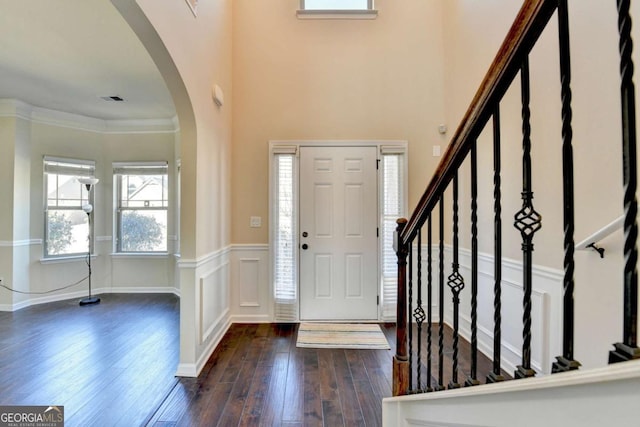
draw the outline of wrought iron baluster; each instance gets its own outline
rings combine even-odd
[[[442,194],[439,201],[439,347],[438,351],[439,355],[438,378],[438,384],[435,389],[437,391],[444,390],[444,337],[444,199]]]
[[[523,263],[523,287],[524,291],[523,302],[523,333],[522,364],[518,366],[514,374],[515,379],[535,376],[535,372],[531,367],[531,334],[532,254],[534,249],[533,240],[534,235],[541,227],[541,216],[533,207],[531,152],[530,95],[529,62],[526,56],[520,72],[521,78],[523,149],[523,181],[522,198],[523,202],[521,210],[516,213],[514,217],[515,221],[514,226],[520,231],[522,239]]]
[[[458,246],[458,175],[457,171],[453,179],[453,252],[452,273],[448,276],[448,280],[447,284],[451,289],[453,296],[453,345],[452,378],[448,386],[448,389],[459,388],[458,377],[458,344],[459,338],[458,334],[459,326],[459,317],[460,293],[464,287],[464,280],[459,271]]]
[[[637,183],[635,101],[635,88],[633,80],[634,66],[632,59],[633,44],[631,34],[630,0],[617,0],[618,16],[621,87],[623,154],[624,214],[624,233],[625,237],[624,246],[624,299],[623,342],[614,344],[615,349],[610,352],[609,363],[613,363],[635,359],[640,359],[640,350],[637,346],[637,311],[638,307],[637,252],[637,204],[636,195]]]
[[[465,382],[465,386],[474,386],[479,384],[477,377],[477,350],[478,346],[477,331],[477,321],[478,317],[477,310],[478,278],[478,240],[477,217],[477,141],[474,140],[471,148],[471,243],[472,250],[471,269],[471,344],[471,360],[470,375]]]
[[[413,371],[414,373],[413,364],[413,323],[411,317],[413,302],[413,245],[409,243],[408,248],[408,311],[409,315],[408,322],[408,357],[410,374],[408,380],[409,381],[408,386],[410,392],[413,392]]]
[[[417,297],[416,308],[413,313],[417,326],[417,356],[416,360],[417,366],[417,392],[424,392],[422,385],[421,374],[422,357],[421,354],[422,347],[422,326],[426,316],[422,305],[422,229],[419,229],[417,236]]]
[[[574,188],[572,130],[572,109],[571,72],[567,0],[559,0],[558,5],[559,41],[562,114],[562,127],[563,191],[564,243],[564,272],[563,287],[564,291],[563,304],[563,355],[556,357],[557,361],[552,364],[552,373],[576,370],[581,364],[573,359],[574,345],[574,275],[575,266],[574,255],[575,250],[574,237]]]
[[[432,386],[432,381],[431,377],[432,373],[432,222],[431,215],[429,215],[427,225],[427,305],[428,303],[427,312],[428,324],[427,333],[427,384],[426,391],[433,391]]]
[[[501,163],[500,110],[499,105],[496,105],[493,114],[493,157],[494,175],[493,179],[494,183],[494,329],[493,368],[492,372],[487,376],[487,383],[494,383],[504,381],[504,377],[501,374],[501,291],[502,269],[502,227],[501,214],[502,210],[501,205]]]

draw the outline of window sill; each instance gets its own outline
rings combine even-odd
[[[88,255],[84,254],[83,255],[63,256],[59,257],[41,258],[40,261],[41,264],[50,264],[67,263],[81,261],[85,261]],[[95,258],[99,255],[91,254],[91,258]]]
[[[112,258],[166,258],[170,256],[168,252],[150,253],[146,253],[124,252],[121,253],[112,253],[110,254]]]
[[[378,15],[378,10],[298,10],[296,14],[299,19],[348,19],[353,20],[370,19],[376,19]]]

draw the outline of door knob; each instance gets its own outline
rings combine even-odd
[[[303,250],[307,250],[308,249],[308,245],[305,243],[306,244],[302,244],[302,248]]]

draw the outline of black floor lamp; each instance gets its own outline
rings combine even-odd
[[[85,185],[88,193],[88,202],[82,206],[83,211],[87,214],[89,231],[88,236],[88,258],[87,262],[88,266],[88,285],[89,293],[88,297],[84,298],[79,301],[79,305],[82,306],[96,304],[100,304],[100,298],[91,295],[91,273],[92,275],[91,266],[91,222],[93,207],[91,203],[91,190],[100,180],[96,178],[85,177],[81,178],[77,178],[78,183]]]

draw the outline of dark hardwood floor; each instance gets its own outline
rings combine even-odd
[[[150,413],[154,412],[177,382],[174,376],[179,357],[179,300],[175,295],[127,294],[100,295],[102,301],[99,305],[80,307],[77,299],[33,306],[11,313],[0,311],[0,405],[64,405],[66,426],[136,426],[144,424]]]
[[[102,303],[96,306],[79,307],[76,300],[37,305],[11,313],[0,312],[0,405],[64,405],[67,426],[234,426],[381,426],[381,398],[391,395],[392,358],[395,353],[395,324],[382,324],[392,350],[357,350],[296,348],[297,324],[233,324],[198,378],[175,378],[179,348],[179,299],[172,295],[128,294],[101,295]],[[445,328],[444,384],[448,384],[451,374],[451,329]],[[459,375],[462,383],[468,370],[468,343],[461,340]],[[489,360],[479,354],[479,379],[483,382],[491,366]],[[437,376],[437,326],[434,326],[434,372]]]
[[[381,426],[382,398],[391,396],[392,359],[395,352],[395,324],[381,324],[392,350],[313,349],[296,347],[297,324],[233,324],[198,378],[182,378],[159,409],[149,420],[148,425],[156,427],[177,426]],[[452,331],[448,326],[445,330],[445,341],[443,382],[446,386],[451,378]],[[460,339],[459,381],[463,383],[469,368],[469,344]],[[490,361],[479,353],[478,377],[483,382],[491,367]],[[434,371],[437,377],[437,328],[434,324]],[[427,353],[422,353],[424,364]],[[426,376],[426,367],[421,372]],[[434,377],[433,386],[438,382]]]

